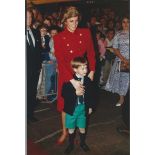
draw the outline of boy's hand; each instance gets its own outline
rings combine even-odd
[[[92,112],[92,108],[89,108],[89,112],[87,113],[91,114]]]
[[[77,90],[76,91],[76,95],[79,96],[83,95],[84,93],[84,89],[79,89]]]
[[[70,81],[75,89],[76,91],[76,95],[79,96],[84,95],[85,89],[84,91],[84,87],[81,82],[73,79],[71,80]]]

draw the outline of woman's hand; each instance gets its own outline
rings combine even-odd
[[[90,74],[89,72],[88,76],[91,80],[92,82],[94,78],[94,71],[90,71]]]
[[[123,62],[125,67],[129,66],[129,60],[128,60],[123,56],[121,54],[119,50],[120,49],[113,48],[113,50],[116,56],[119,57],[122,62]]]
[[[76,89],[76,95],[79,96],[84,95],[84,87],[81,82],[74,79],[70,80],[70,81],[75,89]]]
[[[124,67],[128,67],[127,68],[129,67],[129,60],[128,60],[125,58],[123,58],[122,61],[124,65]]]

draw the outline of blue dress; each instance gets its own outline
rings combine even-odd
[[[121,95],[125,96],[128,90],[129,86],[129,73],[123,72],[119,72],[118,69],[118,61],[120,61],[121,60],[117,57],[116,57],[107,81],[106,85],[104,89],[111,92],[116,93],[120,95]],[[113,44],[113,48],[115,48],[119,49],[120,52],[122,56],[123,56],[127,59],[129,59],[129,32],[120,31],[115,35]]]

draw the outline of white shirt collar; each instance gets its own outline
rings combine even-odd
[[[83,83],[84,81],[84,77],[78,74],[75,74],[77,78],[81,78],[81,82]]]

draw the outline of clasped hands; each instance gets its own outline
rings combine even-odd
[[[83,84],[82,85],[81,81],[78,81],[74,79],[72,79],[71,82],[76,91],[76,95],[79,96],[84,95],[85,90]]]
[[[85,90],[83,84],[82,85],[81,81],[78,81],[74,79],[70,80],[70,81],[75,89],[76,91],[76,95],[79,96],[84,95]],[[94,78],[94,71],[90,71],[89,75],[88,73],[88,76],[92,82]]]
[[[122,61],[123,62],[123,66],[126,68],[129,68],[129,60],[128,60],[124,58]]]

